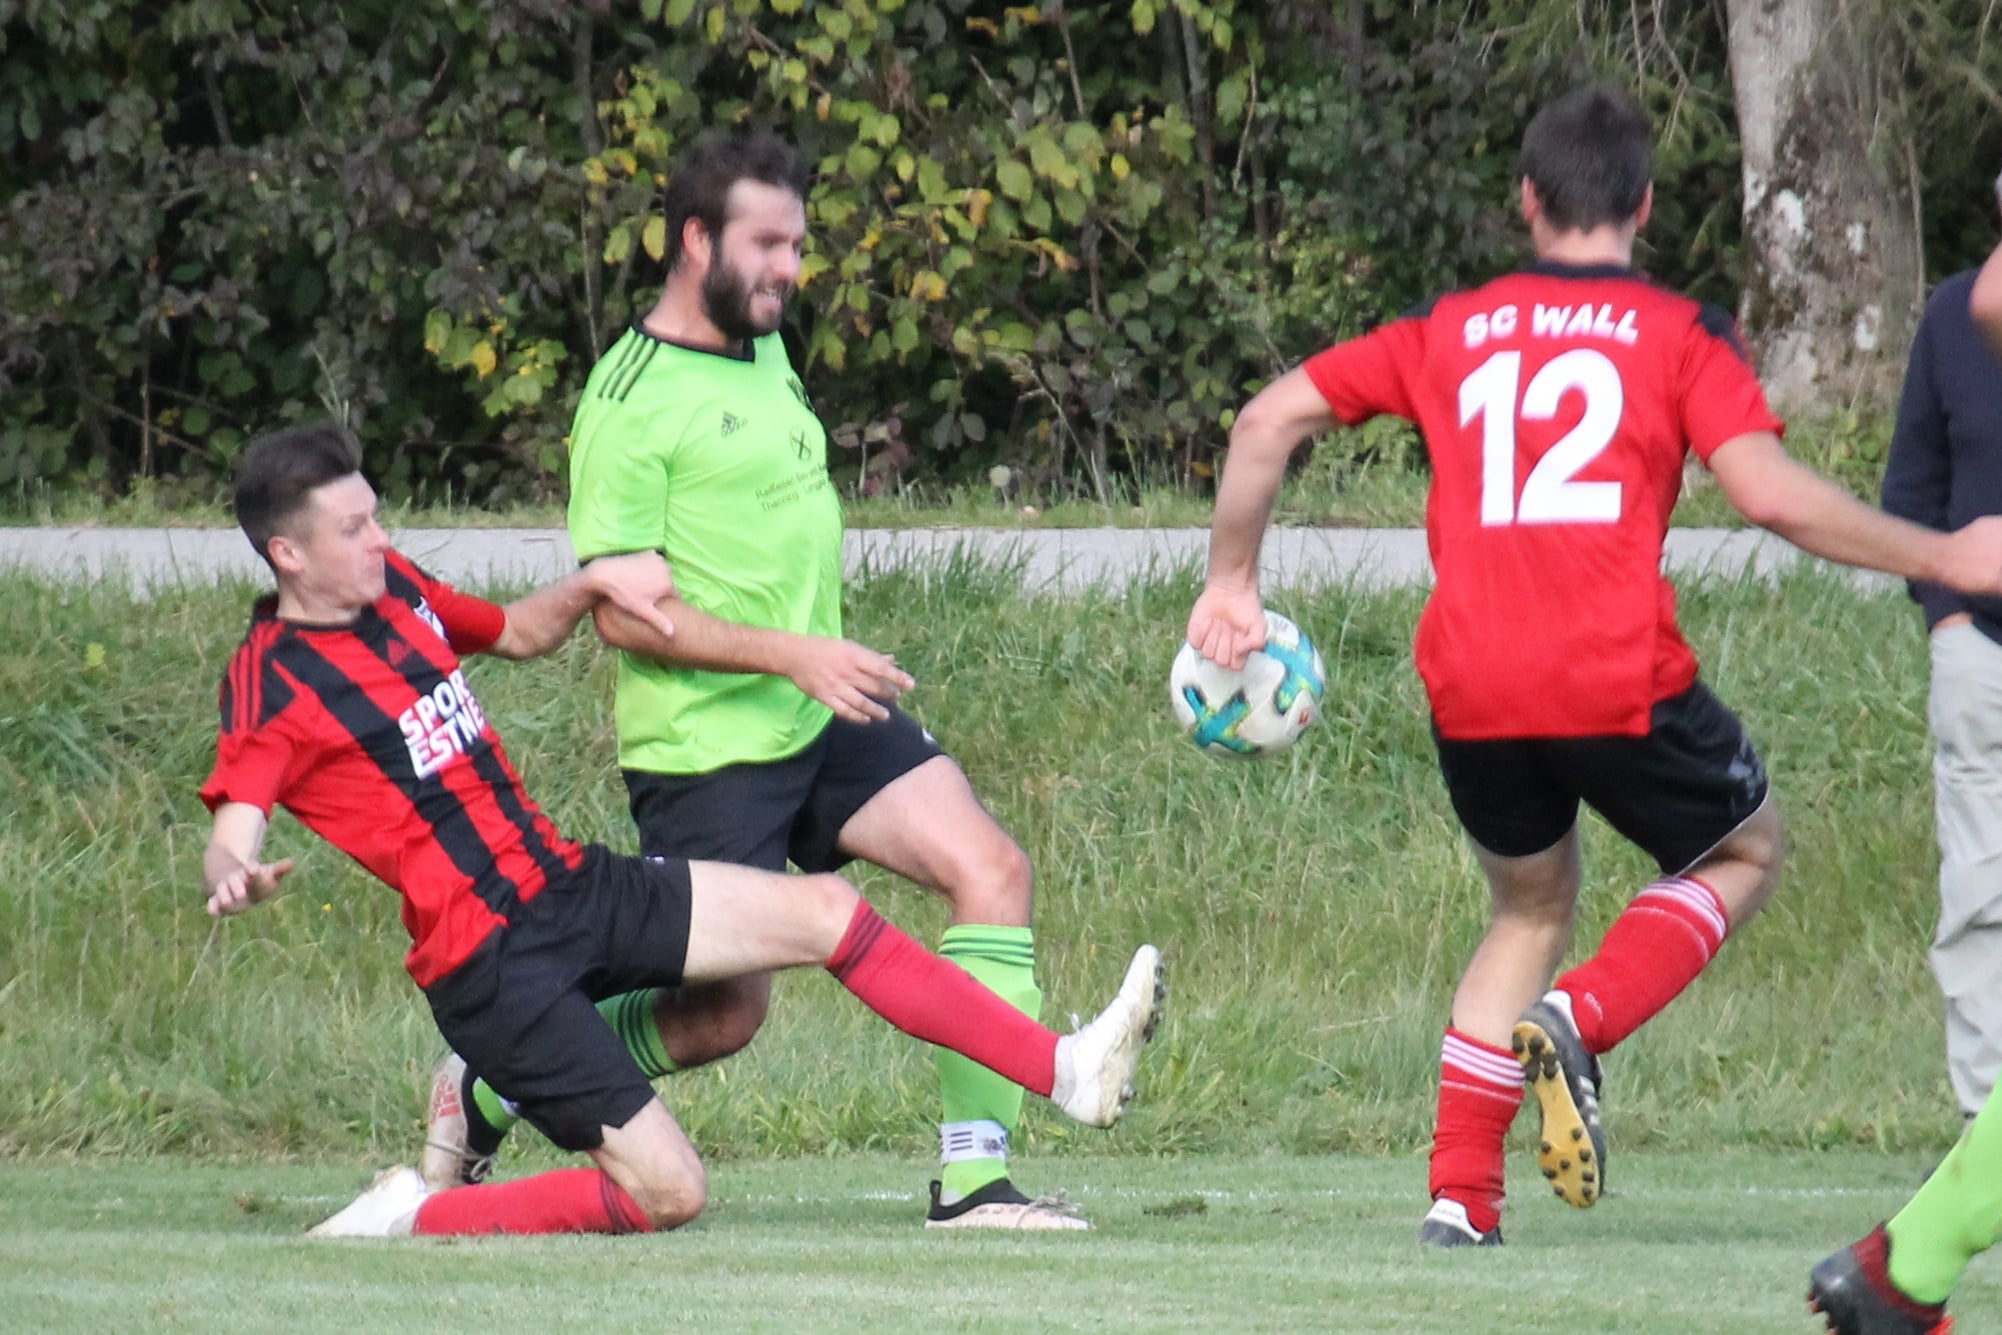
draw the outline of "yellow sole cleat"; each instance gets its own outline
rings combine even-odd
[[[1597,1092],[1597,1065],[1557,1008],[1540,1001],[1514,1027],[1511,1046],[1540,1107],[1539,1165],[1557,1197],[1580,1210],[1595,1205],[1603,1192],[1605,1152]]]

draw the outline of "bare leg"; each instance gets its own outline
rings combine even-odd
[[[673,1229],[694,1219],[706,1205],[706,1171],[692,1143],[660,1100],[655,1097],[620,1128],[605,1128],[603,1144],[590,1154],[597,1166],[633,1199],[655,1229]]]
[[[1732,931],[1739,928],[1762,908],[1778,886],[1785,848],[1783,824],[1775,799],[1769,794],[1760,807],[1710,853],[1686,873],[1710,886],[1724,906]]]
[[[757,972],[822,963],[860,1000],[906,1033],[961,1053],[1036,1093],[1051,1094],[1056,1076],[1057,1035],[1006,1004],[959,967],[928,952],[875,913],[846,882],[832,875],[791,877],[724,864],[690,863],[691,921],[684,976],[698,984],[739,971]]]
[[[1033,875],[1027,856],[981,804],[960,767],[948,757],[939,756],[898,778],[865,804],[842,828],[838,843],[845,852],[895,873],[939,894],[951,905],[953,922],[1027,927],[1032,917]]]
[[[1033,874],[1028,857],[979,801],[961,768],[947,757],[936,757],[889,784],[854,815],[841,831],[841,848],[936,892],[951,905],[952,923],[938,943],[939,953],[964,968],[1006,1002],[1033,1018],[1041,1011],[1042,993],[1036,977],[1032,928]],[[1020,1226],[1029,1218],[1039,1227],[1081,1228],[1086,1221],[1071,1212],[1046,1209],[1008,1182],[1008,1145],[1021,1116],[1023,1089],[943,1047],[934,1054],[939,1077],[941,1174],[931,1222],[957,1227]]]
[[[688,952],[683,967],[684,981],[696,985],[799,966],[825,964],[833,955],[861,901],[859,894],[837,875],[790,876],[726,863],[690,862],[691,908]]]
[[[676,1228],[696,1217],[706,1204],[706,1172],[691,1143],[657,1097],[650,1100],[621,1127],[602,1127],[602,1144],[591,1152],[597,1169],[558,1169],[503,1183],[459,1186],[423,1197],[409,1223],[410,1232],[432,1236],[579,1233],[627,1233]],[[395,1182],[374,1188],[346,1212],[351,1216],[364,1206],[370,1193],[397,1191]],[[399,1172],[417,1178],[412,1169]]]
[[[1506,1047],[1521,1012],[1545,992],[1571,941],[1581,869],[1579,839],[1576,825],[1556,844],[1540,853],[1509,859],[1476,847],[1476,854],[1488,879],[1492,901],[1492,924],[1465,971],[1454,998],[1452,1018],[1453,1027],[1486,1043]]]

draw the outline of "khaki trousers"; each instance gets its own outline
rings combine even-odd
[[[1935,744],[1934,768],[1937,836],[1940,852],[1940,916],[1929,961],[1945,1001],[1946,1049],[1950,1079],[1963,1112],[1970,1117],[1985,1103],[2002,1066],[2002,646],[1968,623],[1935,630],[1930,645],[1932,671],[1928,711]]]

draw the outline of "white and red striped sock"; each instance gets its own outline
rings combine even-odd
[[[1449,1027],[1442,1043],[1438,1108],[1428,1182],[1432,1198],[1448,1197],[1466,1208],[1470,1225],[1484,1234],[1497,1227],[1504,1201],[1504,1157],[1506,1134],[1524,1096],[1522,1069],[1507,1049],[1487,1044]]]
[[[1609,1051],[1679,995],[1714,957],[1730,929],[1725,907],[1713,888],[1693,876],[1678,876],[1656,881],[1638,894],[1607,932],[1595,956],[1558,978],[1554,987],[1570,996],[1582,1041],[1593,1054]]]

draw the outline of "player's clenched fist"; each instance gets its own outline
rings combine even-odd
[[[601,557],[591,561],[584,568],[600,598],[640,620],[666,637],[674,634],[673,623],[656,605],[678,594],[669,564],[657,552],[647,551]]]
[[[2002,594],[2002,515],[1978,517],[1950,535],[1947,568],[1943,570],[1941,582],[1966,593],[1981,595]]]

